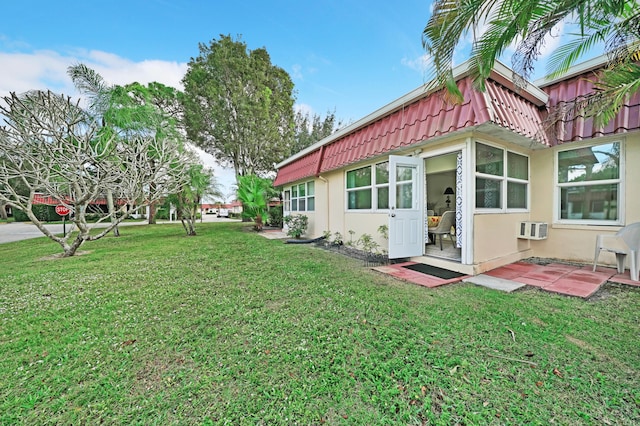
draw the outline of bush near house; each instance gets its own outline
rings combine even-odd
[[[269,208],[268,215],[269,215],[268,224],[273,227],[277,227],[281,228],[283,225],[283,205],[276,205],[278,206],[273,206]]]
[[[299,238],[304,235],[307,229],[308,225],[308,217],[305,215],[291,215],[284,218],[284,221],[287,226],[287,235],[288,235],[294,238]]]

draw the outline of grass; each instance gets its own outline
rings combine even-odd
[[[587,301],[531,290],[507,294],[461,283],[432,290],[397,281],[362,267],[362,263],[309,245],[288,245],[248,232],[244,223],[198,224],[198,237],[185,237],[180,225],[123,227],[121,238],[110,237],[82,246],[89,253],[66,259],[50,259],[60,248],[44,238],[0,245],[0,424],[306,424],[608,424],[627,425],[640,424],[640,292],[635,288],[608,286],[606,296]]]

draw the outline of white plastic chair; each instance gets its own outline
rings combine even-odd
[[[596,242],[593,270],[594,272],[596,269],[598,258],[601,250],[608,251],[614,253],[616,257],[618,273],[623,273],[625,268],[625,259],[628,254],[630,258],[630,276],[632,280],[639,281],[640,251],[640,221],[626,226],[622,228],[614,235],[597,235]]]

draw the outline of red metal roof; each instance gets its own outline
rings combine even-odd
[[[36,205],[52,205],[50,206],[61,204],[73,205],[74,201],[68,196],[63,202],[54,197],[40,193],[35,193],[33,199],[33,204]],[[106,198],[98,198],[89,203],[95,205],[107,205],[107,201]],[[118,199],[115,201],[117,205],[123,205],[127,203],[127,201],[123,199]]]
[[[640,129],[640,92],[636,92],[621,109],[614,119],[605,126],[595,126],[592,119],[586,119],[581,115],[566,114],[560,118],[553,128],[550,137],[553,145],[576,141],[602,136],[627,132]],[[566,80],[560,81],[543,88],[549,95],[548,107],[551,112],[562,110],[563,105],[573,101],[581,97],[593,92],[593,81],[597,76],[594,72],[590,71]]]
[[[543,121],[546,116],[546,112],[532,103],[517,95],[509,89],[499,84],[488,81],[486,93],[490,98],[490,107],[494,114],[493,122],[516,133],[529,138],[544,145],[550,145],[549,141],[542,125]]]
[[[596,127],[592,120],[579,115],[558,116],[558,111],[562,111],[562,106],[593,92],[593,81],[596,76],[595,72],[605,64],[601,57],[595,59],[575,68],[575,74],[538,88],[534,86],[533,92],[516,93],[510,86],[509,78],[504,71],[495,73],[486,85],[487,90],[483,93],[475,91],[469,79],[465,77],[457,82],[465,99],[462,104],[452,105],[444,103],[439,93],[424,96],[418,91],[389,105],[379,116],[377,111],[358,122],[351,132],[348,127],[343,134],[330,137],[324,144],[298,158],[294,157],[280,167],[275,182],[276,186],[307,178],[400,148],[409,146],[435,137],[487,123],[491,123],[537,142],[543,147],[602,136],[640,130],[640,91],[631,97],[614,119],[606,126]],[[553,127],[547,128],[545,120],[557,122]],[[547,101],[542,90],[549,96]]]
[[[278,186],[332,170],[403,147],[409,146],[436,137],[474,126],[491,122],[547,145],[547,141],[540,131],[543,115],[542,110],[526,99],[492,80],[487,81],[487,94],[474,90],[470,78],[464,78],[458,82],[460,89],[464,96],[464,103],[453,105],[445,103],[440,93],[424,96],[341,137],[290,163],[284,165],[279,169],[274,185]]]
[[[61,204],[61,201],[51,196],[43,194],[38,193],[34,194],[32,203],[35,205],[56,205]],[[67,197],[64,201],[68,205],[72,204],[71,199]]]
[[[277,186],[315,175],[317,172],[317,167],[319,163],[320,154],[323,149],[319,149],[293,162],[286,165],[279,169],[277,176],[274,182],[274,186]]]

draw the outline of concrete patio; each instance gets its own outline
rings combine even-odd
[[[463,281],[498,290],[510,292],[527,285],[537,287],[545,291],[587,299],[597,292],[608,281],[640,287],[640,282],[632,281],[628,269],[622,274],[618,274],[615,268],[599,267],[593,273],[591,265],[573,265],[561,263],[538,264],[521,261],[486,272],[476,276],[465,276],[447,280],[408,269],[404,267],[415,262],[407,262],[381,266],[372,269],[415,284],[431,288]]]

